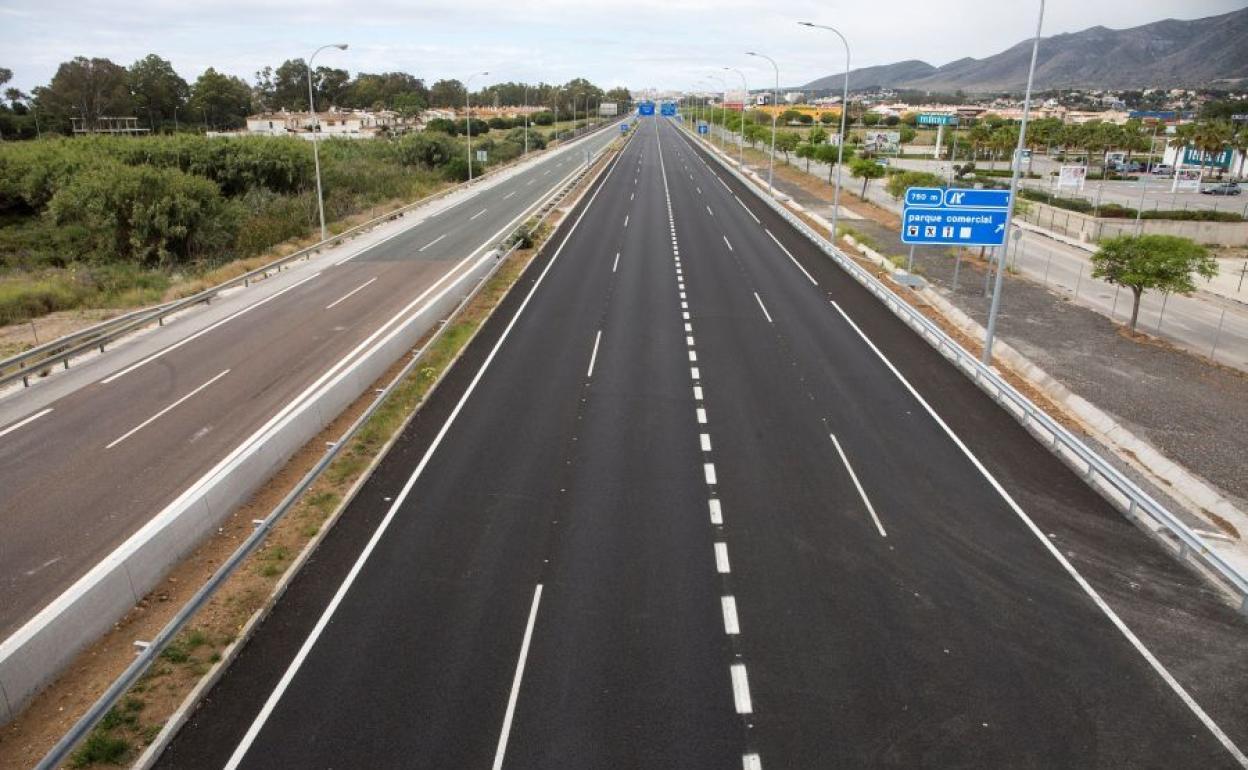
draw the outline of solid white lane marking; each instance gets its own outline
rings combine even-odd
[[[709,516],[712,524],[717,526],[722,525],[723,521],[722,516],[722,508],[719,500],[713,498],[708,501]]]
[[[515,195],[517,191],[512,191],[503,196],[504,201],[505,200]]]
[[[731,667],[731,676],[736,709],[738,714],[752,714],[752,705],[746,667],[744,663],[733,663]]]
[[[712,451],[710,436],[706,433],[700,433],[699,435],[701,451],[706,452]]]
[[[1034,535],[1118,630],[1210,732],[1241,765],[1248,767],[1248,756],[1235,744],[1122,620],[1043,532],[949,426],[834,300],[832,305],[849,325],[910,393]]]
[[[493,764],[493,770],[498,770],[502,767],[523,675],[542,592],[542,584],[537,584],[524,634],[507,706]]]
[[[726,235],[722,235],[723,239],[729,250],[732,251],[734,250],[731,244],[727,238]]]
[[[770,323],[774,323],[763,302],[757,292],[754,292],[754,295],[766,319]]]
[[[486,213],[488,209],[483,209],[478,212],[470,217],[469,216],[469,221],[475,220],[477,218]]]
[[[602,332],[599,330],[596,335],[594,344],[587,372],[587,378],[592,376],[601,337]]]
[[[870,514],[881,536],[886,538],[887,534],[873,506],[865,492],[850,462],[842,448],[838,440],[834,434],[829,434],[838,454],[846,468],[853,483]]]
[[[707,418],[706,409],[700,407],[695,410],[698,424],[707,424]]]
[[[432,241],[419,248],[417,252],[423,252],[427,249],[431,247],[449,235],[446,233],[442,233],[444,234],[440,235]]]
[[[49,407],[33,414],[7,427],[0,431],[0,438],[40,418],[53,411],[53,408]]]
[[[786,255],[792,262],[806,277],[812,284],[818,286],[817,282],[783,245],[770,230],[766,230],[767,233],[776,244]]]
[[[436,451],[489,368],[558,258],[614,171],[619,161],[615,161],[531,288],[438,432],[352,566],[301,647],[242,738],[225,766],[225,770],[236,770],[321,635],[414,487]]]
[[[100,384],[108,384],[141,367],[179,348],[237,318],[318,277],[321,273],[317,272],[254,303],[200,330],[105,378],[100,380]]]
[[[368,286],[377,280],[377,277],[373,277],[368,281],[339,298],[325,307],[326,311],[334,307]]]
[[[756,753],[749,753],[744,755],[743,756],[743,770],[762,770],[762,765],[760,756]]]
[[[713,463],[704,463],[704,474],[707,485],[713,485],[717,484],[717,479],[715,467]]]
[[[725,633],[729,635],[736,635],[740,633],[739,621],[735,597],[729,595],[721,597],[721,604],[724,621]]]
[[[113,441],[106,445],[105,449],[111,449],[142,429],[203,390],[229,373],[231,369],[225,369],[204,383],[159,411],[152,416]]]
[[[733,198],[734,197],[737,201],[746,211],[754,220],[756,223],[761,224],[761,222],[759,219],[752,211],[738,196],[734,194]]]
[[[717,572],[721,574],[730,574],[730,566],[726,542],[714,542],[714,549]]]
[[[620,258],[620,252],[617,252],[614,259],[612,270],[613,274],[617,271]]]

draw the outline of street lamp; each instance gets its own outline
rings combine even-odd
[[[848,90],[850,63],[850,47],[844,35],[831,26],[814,24],[809,22],[797,22],[803,26],[827,30],[836,34],[841,40],[844,45],[846,53],[846,59],[841,110],[842,114],[841,120],[833,204],[831,226],[831,237],[835,247],[837,236],[836,231],[839,214],[839,197],[841,185],[841,177],[843,161],[843,150],[847,140],[846,131],[846,124],[848,108]]]
[[[765,59],[772,64],[775,74],[775,88],[773,92],[772,107],[772,132],[769,164],[768,185],[769,194],[775,196],[772,188],[774,169],[774,162],[776,131],[776,125],[778,106],[779,71],[776,63],[771,57],[755,52],[747,52],[747,55]]]
[[[745,125],[744,119],[745,111],[745,101],[748,97],[749,91],[746,78],[741,71],[730,67],[724,67],[725,70],[729,70],[735,72],[741,78],[743,85],[742,107],[741,112],[738,138],[739,152],[739,166],[744,173],[743,146],[743,137]]]
[[[319,52],[328,48],[336,48],[340,50],[347,50],[348,45],[344,43],[324,45],[315,50],[308,60],[307,67],[307,73],[309,104],[313,119],[313,137],[314,159],[317,189],[318,208],[321,240],[326,240],[326,228],[324,212],[322,183],[319,162],[319,117],[315,108],[312,82],[313,60]]]
[[[489,71],[483,71],[469,76],[465,82],[466,125],[468,164],[468,181],[472,182],[472,164],[473,160],[471,142],[471,121],[470,90],[469,86],[473,79],[479,76],[487,76]]]
[[[1006,217],[1007,224],[1012,221],[1022,165],[1021,158],[1025,142],[1031,102],[1031,96],[1045,7],[1045,0],[1040,0],[1038,20],[1034,39],[1019,135],[1014,158]],[[991,355],[1000,300],[1003,284],[1004,262],[1002,249],[998,248],[997,266],[994,289],[985,338],[982,360],[985,365],[991,366]]]

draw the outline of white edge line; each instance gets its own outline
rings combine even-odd
[[[869,499],[839,442],[834,433],[829,435],[844,465],[850,476],[853,483],[870,514],[881,536],[886,538],[887,534],[872,504]]]
[[[225,770],[236,769],[334,614],[370,556],[453,424],[547,275],[576,230],[618,163],[620,153],[603,180],[533,285],[442,426],[374,532],[305,641],[226,764]]]
[[[586,378],[592,377],[593,371],[595,364],[601,338],[602,331],[598,330],[595,339],[589,363]]]
[[[832,305],[850,326],[927,412],[1049,552],[1055,558],[1102,612],[1210,732],[1242,766],[1248,768],[1248,756],[1232,741],[1105,601],[1099,594],[1046,536],[958,436],[837,303],[833,300]]]
[[[376,281],[377,277],[375,276],[363,284],[349,292],[325,307],[325,311],[331,309]]]
[[[768,323],[774,323],[773,320],[763,302],[757,292],[753,292],[756,299]]]
[[[541,597],[543,586],[539,582],[536,586],[528,619],[511,688],[493,764],[493,770],[501,770],[505,754],[519,692]]]
[[[307,282],[312,280],[322,274],[318,271],[234,313],[186,337],[163,348],[131,365],[100,380],[98,384],[109,384],[129,373],[165,355],[239,317],[267,303]]]
[[[53,408],[49,407],[33,414],[7,427],[0,431],[0,438],[40,418],[53,411]]]
[[[231,371],[230,369],[225,369],[207,381],[159,411],[107,445],[104,449],[111,449],[156,420],[205,389]]]
[[[818,285],[817,281],[807,271],[783,245],[769,229],[764,229],[775,243],[786,255],[793,263],[806,277],[810,281],[812,285]]]
[[[754,220],[757,224],[761,224],[760,220],[738,196],[734,192],[733,196],[737,201],[741,205]]]

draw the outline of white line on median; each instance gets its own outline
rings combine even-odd
[[[46,408],[0,431],[0,438],[28,424],[53,411],[53,408]]]
[[[442,233],[444,234],[440,235],[432,241],[418,249],[419,252],[423,252],[443,239],[447,236],[447,233]]]
[[[204,383],[166,407],[107,445],[105,449],[110,449],[124,441],[132,435],[161,417],[184,402],[191,398],[230,372],[230,369],[225,369]]]
[[[731,667],[731,676],[736,709],[738,714],[752,714],[752,705],[746,667],[744,663],[733,663]]]
[[[764,304],[757,292],[754,292],[754,295],[766,319],[770,323],[774,323]]]
[[[812,284],[818,286],[817,282],[783,245],[770,230],[766,230],[767,233],[776,244],[786,255],[793,263],[807,278]]]
[[[489,210],[487,209],[483,209],[478,212],[470,217],[469,216],[469,221],[474,220],[484,214]]]
[[[599,330],[596,335],[587,372],[587,378],[592,376],[602,332]]]
[[[339,298],[325,307],[326,311],[334,307],[368,286],[377,280],[377,277],[373,277],[368,281]]]
[[[859,480],[839,442],[834,434],[829,434],[832,441],[850,476],[852,481],[869,512],[881,536],[886,538],[887,534],[872,504],[866,494]]]
[[[514,677],[493,764],[493,770],[498,770],[502,767],[514,714],[530,644],[542,592],[542,584],[537,584],[534,595],[528,620],[525,631]]]

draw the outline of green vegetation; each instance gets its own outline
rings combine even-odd
[[[1113,203],[1103,203],[1097,208],[1093,202],[1083,198],[1068,198],[1060,197],[1044,191],[1024,188],[1019,190],[1020,198],[1043,203],[1062,209],[1107,218],[1119,218],[1134,219],[1137,215],[1137,209]],[[1139,216],[1143,219],[1225,222],[1243,222],[1244,218],[1241,213],[1226,211],[1194,209],[1190,210],[1146,210]]]
[[[902,171],[891,172],[885,185],[886,190],[894,199],[899,200],[904,196],[907,188],[914,187],[946,187],[946,180],[937,174],[919,171]]]
[[[1195,290],[1193,273],[1210,280],[1218,273],[1218,261],[1209,254],[1206,248],[1188,239],[1169,235],[1144,235],[1136,237],[1125,236],[1106,240],[1091,258],[1093,266],[1092,276],[1131,289],[1134,298],[1130,324],[1131,331],[1135,332],[1141,298],[1145,290],[1156,289],[1166,292],[1187,293]]]

